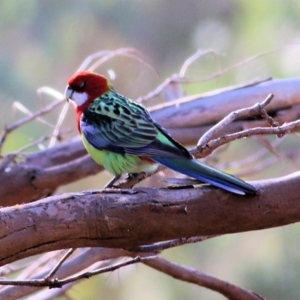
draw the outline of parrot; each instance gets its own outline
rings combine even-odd
[[[198,180],[202,183],[206,183],[238,195],[256,194],[255,187],[236,177],[201,163],[191,155],[187,149],[177,141],[160,125],[152,118],[148,110],[142,105],[122,95],[116,91],[110,81],[104,76],[91,71],[83,70],[75,73],[68,81],[65,93],[65,99],[75,105],[77,128],[86,149],[95,162],[102,165],[109,172],[115,176],[104,188],[113,188],[116,181],[120,179],[123,174],[137,174],[142,172],[149,173],[154,172],[162,165],[175,171]]]

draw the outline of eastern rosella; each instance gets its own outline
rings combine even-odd
[[[69,79],[65,94],[67,100],[71,100],[75,106],[77,115],[77,128],[82,137],[83,143],[88,152],[95,161],[115,176],[113,180],[106,186],[109,187],[125,173],[133,174],[143,172],[153,172],[158,168],[159,164],[203,182],[208,183],[233,193],[242,195],[247,194],[255,194],[256,190],[253,186],[235,177],[202,164],[192,157],[186,148],[172,138],[160,125],[155,122],[145,107],[117,93],[109,81],[104,76],[88,71],[80,71]]]

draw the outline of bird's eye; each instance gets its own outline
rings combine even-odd
[[[78,85],[78,89],[81,90],[85,88],[86,84],[86,83],[87,82],[83,81]]]

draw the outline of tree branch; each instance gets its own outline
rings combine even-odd
[[[207,93],[185,97],[174,101],[152,107],[150,111],[154,119],[168,129],[199,127],[199,126],[215,124],[233,111],[246,107],[250,107],[266,98],[271,93],[275,95],[274,99],[270,103],[267,108],[268,113],[277,111],[284,108],[288,108],[292,106],[300,103],[300,92],[299,90],[300,78],[291,78],[287,79],[274,79],[260,83],[217,90]]]
[[[4,208],[0,210],[0,240],[1,244],[0,261],[1,265],[36,254],[64,248],[79,247],[112,247],[129,249],[146,244],[185,237],[222,234],[262,229],[284,225],[300,221],[300,172],[292,175],[276,179],[261,181],[255,184],[260,194],[255,197],[240,197],[209,186],[198,188],[164,189],[141,189],[129,190],[99,191],[53,196],[37,202],[13,207]]]
[[[64,263],[63,267],[57,271],[57,277],[62,278],[66,278],[72,275],[80,272],[88,268],[96,263],[96,262],[114,259],[124,256],[129,256],[129,252],[121,249],[101,248],[92,248],[88,249],[74,258],[71,259]],[[21,298],[25,296],[35,292],[41,288],[26,285],[24,286],[20,286],[17,288],[13,286],[6,287],[0,290],[0,299],[12,300]],[[49,271],[43,271],[35,274],[32,278],[42,278],[46,277],[49,273]],[[23,277],[20,279],[24,279],[24,275]],[[49,262],[47,265],[49,266]]]
[[[81,279],[87,279],[93,276],[106,272],[110,272],[123,267],[129,265],[140,262],[145,258],[135,257],[124,262],[118,263],[114,265],[108,265],[110,266],[100,268],[93,271],[89,271],[81,273],[80,274],[71,276],[65,279],[49,278],[38,279],[24,280],[0,280],[1,285],[7,285],[24,286],[43,287],[56,288],[60,288],[69,283],[77,281]]]
[[[169,275],[177,279],[199,285],[215,291],[220,293],[226,297],[231,300],[262,300],[264,299],[252,292],[243,289],[235,285],[230,283],[205,274],[194,269],[187,267],[182,266],[178,264],[168,261],[162,257],[158,257],[143,262],[144,264]]]
[[[265,119],[271,119],[269,115],[266,113],[265,108],[270,103],[274,96],[273,94],[270,94],[263,102],[255,104],[252,107],[239,109],[230,113],[215,125],[202,136],[199,140],[197,144],[198,147],[204,146],[206,144],[215,136],[218,135],[219,131],[220,131],[229,124],[233,122],[237,119],[242,117],[246,118],[252,116],[263,114]],[[278,123],[277,126],[279,125]]]

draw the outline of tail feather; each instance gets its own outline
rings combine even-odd
[[[234,176],[217,170],[201,163],[194,159],[189,160],[185,158],[171,158],[159,157],[153,158],[152,159],[161,164],[169,168],[186,175],[194,178],[198,180],[212,185],[233,193],[241,195],[250,194],[256,194],[256,190],[253,186]]]

